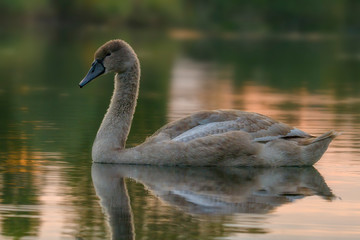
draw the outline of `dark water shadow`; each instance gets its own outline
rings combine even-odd
[[[111,231],[112,239],[134,239],[134,227],[130,201],[126,187],[125,179],[130,178],[141,183],[157,197],[169,205],[189,214],[202,215],[231,215],[237,213],[247,213],[266,214],[280,206],[298,199],[316,195],[331,201],[335,196],[327,185],[324,179],[314,167],[254,168],[201,168],[179,167],[139,166],[132,165],[92,164],[92,177],[97,196],[99,197],[101,206],[106,214]]]

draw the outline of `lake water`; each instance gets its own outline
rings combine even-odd
[[[176,30],[156,33],[125,31],[115,35],[112,30],[89,28],[79,32],[66,29],[39,29],[28,25],[21,31],[3,28],[0,43],[0,160],[0,239],[120,239],[360,239],[360,41],[356,37],[314,34],[254,35],[236,35],[226,34],[212,38],[200,33]],[[142,65],[142,79],[139,101],[127,146],[136,146],[167,122],[202,109],[231,108],[262,113],[316,135],[332,129],[343,133],[335,139],[321,160],[312,167],[302,168],[181,168],[109,165],[93,164],[90,155],[92,142],[109,101],[113,86],[112,75],[103,76],[80,90],[77,85],[88,70],[96,48],[111,38],[122,38],[128,41],[138,54]]]

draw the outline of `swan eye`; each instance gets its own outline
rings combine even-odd
[[[110,56],[112,54],[110,52],[106,54],[106,56]]]

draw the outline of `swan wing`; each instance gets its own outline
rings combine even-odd
[[[248,133],[255,142],[268,142],[279,138],[294,137],[311,137],[310,135],[298,129],[277,121],[266,116],[260,114],[235,110],[217,110],[215,111],[202,111],[168,124],[156,132],[152,137],[161,141],[162,140],[171,140],[181,142],[188,142],[198,138],[234,131],[242,131]]]

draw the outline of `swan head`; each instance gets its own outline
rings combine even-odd
[[[111,72],[120,73],[118,74],[124,73],[128,70],[137,62],[137,58],[135,53],[129,44],[122,40],[111,40],[106,43],[99,48],[95,53],[94,58],[95,59],[91,66],[90,70],[84,78],[79,84],[80,88],[84,86],[92,80],[101,75]]]

